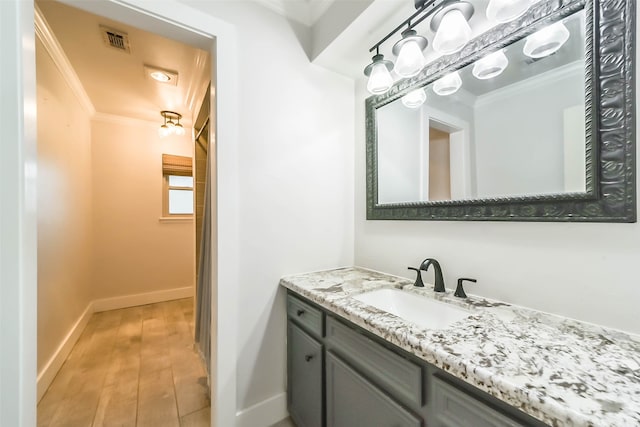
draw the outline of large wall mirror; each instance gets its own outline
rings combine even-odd
[[[634,0],[546,1],[535,4],[521,19],[494,28],[474,39],[458,54],[442,57],[430,64],[415,78],[398,82],[387,94],[369,97],[366,102],[367,150],[367,219],[378,219],[569,221],[636,222],[635,181]]]

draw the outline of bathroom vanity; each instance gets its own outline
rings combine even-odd
[[[498,302],[474,297],[463,299],[453,297],[452,293],[436,294],[430,288],[416,289],[409,280],[359,268],[345,268],[282,278],[280,284],[287,288],[288,409],[298,427],[417,426],[635,426],[640,425],[640,337]],[[432,329],[361,301],[360,296],[385,288],[401,290],[425,300],[464,311],[466,317]]]

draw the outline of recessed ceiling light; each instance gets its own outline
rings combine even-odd
[[[160,82],[167,82],[171,80],[171,77],[167,74],[163,72],[158,71],[150,73],[150,76],[154,79]]]
[[[177,86],[178,74],[176,71],[167,70],[162,68],[150,65],[144,65],[144,70],[145,74],[148,78],[152,79],[157,82]]]

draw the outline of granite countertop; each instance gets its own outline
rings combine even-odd
[[[283,277],[280,284],[359,326],[542,421],[553,426],[640,426],[640,337],[614,330],[500,302],[472,296],[465,300],[454,297],[452,292],[435,293],[427,283],[425,288],[414,288],[410,280],[365,269],[354,267]],[[405,290],[466,308],[472,315],[444,329],[425,329],[393,315],[366,305],[350,297],[370,290],[386,287],[401,288],[407,286]]]

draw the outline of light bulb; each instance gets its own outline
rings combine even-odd
[[[562,22],[558,22],[546,27],[527,37],[523,50],[524,54],[532,58],[540,58],[545,57],[554,53],[560,49],[570,37],[570,33],[566,27]]]
[[[434,83],[433,88],[434,92],[438,95],[443,96],[447,96],[452,94],[458,91],[462,84],[462,81],[457,70],[439,79]]]
[[[446,55],[454,53],[462,49],[471,38],[471,29],[465,17],[461,11],[457,9],[451,9],[443,16],[435,36],[433,43],[433,47],[436,52]]]
[[[483,80],[489,79],[497,76],[503,72],[508,65],[508,60],[502,49],[486,56],[475,63],[472,70],[472,74],[477,78]]]
[[[387,92],[391,87],[393,83],[392,77],[387,67],[384,63],[377,63],[373,64],[367,85],[367,89],[370,93],[375,94],[381,94]]]
[[[535,1],[536,0],[490,0],[486,11],[486,15],[489,20],[496,21],[500,23],[505,23],[515,19],[524,14]]]
[[[428,42],[424,37],[418,36],[415,30],[407,30],[402,33],[403,38],[395,44],[392,50],[397,57],[394,69],[397,74],[404,78],[412,77],[418,74],[422,69],[426,63],[424,56],[422,52],[426,47]]]
[[[183,126],[179,123],[177,123],[174,128],[175,134],[179,136],[181,136],[185,134],[185,130]]]
[[[409,108],[417,108],[421,106],[426,100],[426,94],[423,88],[420,88],[409,93],[402,97],[402,101],[403,105]]]

